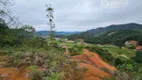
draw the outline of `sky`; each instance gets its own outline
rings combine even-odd
[[[109,25],[115,24],[119,24],[132,23],[130,22],[142,24],[142,0],[14,0],[14,4],[11,8],[12,11],[15,16],[19,17],[19,20],[22,24],[31,25],[38,31],[49,30],[50,28],[48,24],[47,26],[48,20],[46,16],[47,12],[46,11],[46,4],[51,4],[54,9],[54,22],[56,25],[55,31],[84,31],[92,29],[95,29],[99,27],[105,27]]]

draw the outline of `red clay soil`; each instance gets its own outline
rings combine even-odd
[[[31,80],[29,78],[29,74],[27,73],[29,73],[27,69],[23,69],[11,68],[4,68],[4,65],[6,65],[10,58],[7,56],[0,56],[0,80]]]
[[[72,60],[79,61],[83,61],[86,63],[79,63],[79,67],[82,68],[88,69],[87,70],[83,75],[83,80],[102,80],[102,78],[107,78],[105,77],[109,78],[111,75],[108,73],[102,70],[101,69],[101,68],[105,68],[113,72],[114,71],[116,70],[115,67],[112,66],[108,64],[101,59],[97,53],[94,53],[89,51],[85,49],[84,48],[83,54],[75,56],[72,57]]]
[[[116,70],[115,67],[111,66],[102,60],[97,53],[94,53],[89,51],[85,49],[84,48],[83,54],[76,56],[73,57],[73,59],[86,61],[87,62],[92,65],[94,65],[99,68],[106,68],[112,71]]]
[[[129,41],[130,43],[131,44],[136,47],[137,47],[138,43],[137,41],[131,40]]]
[[[106,63],[100,58],[98,54],[91,52],[85,49],[84,48],[83,54],[76,56],[75,56],[72,58],[79,61],[83,61],[81,60],[88,62],[86,63],[79,63],[79,67],[81,68],[85,68],[88,70],[82,75],[84,75],[83,78],[83,80],[100,80],[104,77],[110,77],[110,74],[106,72],[105,72],[99,68],[106,68],[112,71],[116,70],[115,68]],[[20,72],[16,69],[18,68],[0,68],[0,76],[2,75],[7,76],[8,79],[6,80],[30,80],[30,78],[28,70],[24,69],[20,70]]]
[[[131,44],[136,47],[136,50],[141,50],[142,48],[142,46],[140,45],[138,45],[138,41],[131,40],[129,41],[130,43]]]
[[[0,75],[4,75],[9,79],[2,79],[5,80],[30,80],[29,73],[28,75],[28,70],[25,69],[25,70],[18,72],[17,68],[0,68]]]
[[[142,46],[138,46],[137,45],[136,50],[142,50]]]
[[[101,70],[100,69],[88,64],[82,63],[81,63],[78,65],[82,68],[86,68],[87,70],[83,75],[83,80],[100,80],[105,77],[109,77],[111,76],[107,73]]]

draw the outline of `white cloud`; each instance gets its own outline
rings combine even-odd
[[[142,15],[141,7],[142,9],[142,4],[141,0],[129,0],[128,5],[115,8],[109,7],[105,7],[101,6],[101,0],[15,0],[16,3],[15,4],[12,8],[12,10],[16,16],[18,16],[23,24],[27,24],[32,25],[39,31],[40,30],[48,30],[50,26],[46,25],[46,9],[45,4],[52,4],[55,10],[55,14],[54,12],[55,18],[56,30],[61,31],[82,31],[90,29],[94,29],[94,28],[107,26],[113,24],[129,23],[130,22],[142,23],[142,18],[141,13]]]

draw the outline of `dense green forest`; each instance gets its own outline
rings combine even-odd
[[[88,32],[95,35],[99,35],[107,32],[119,30],[142,30],[142,25],[141,24],[133,23],[128,23],[126,24],[122,24],[112,25],[105,27],[100,27],[96,29],[92,29],[87,31]]]
[[[23,43],[27,40],[30,40],[28,39],[34,36],[33,32],[34,34],[34,28],[31,27],[33,26],[26,25],[22,27],[17,29],[9,28],[7,24],[2,20],[1,19],[0,28],[1,32],[0,33],[0,38],[1,36],[0,41],[0,45],[3,46],[7,46],[5,45],[9,46],[20,45],[25,44]]]
[[[139,44],[142,44],[142,34],[141,36],[142,32],[141,30],[121,30],[119,31],[112,31],[102,34],[98,36],[96,36],[90,33],[86,32],[79,34],[72,35],[68,36],[68,39],[75,40],[79,39],[83,39],[85,42],[93,44],[109,44],[116,45],[121,47],[125,45],[123,44],[127,41],[131,40],[135,40],[139,42]]]
[[[83,32],[79,34],[75,34],[68,36],[68,39],[75,40],[79,39],[83,39],[85,42],[95,44],[109,44],[116,45],[122,47],[126,41],[131,40],[135,40],[139,42],[139,44],[142,44],[142,35],[141,37],[142,31],[142,25],[140,24],[133,23],[129,23],[129,24],[111,25],[104,28],[100,28],[89,30],[85,32]]]

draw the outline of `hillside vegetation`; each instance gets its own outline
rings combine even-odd
[[[142,34],[141,36],[142,32],[142,31],[138,30],[122,30],[118,31],[114,31],[108,32],[104,34],[102,34],[98,36],[96,36],[87,32],[82,33],[80,34],[72,35],[68,36],[68,39],[75,40],[79,39],[83,39],[85,42],[93,44],[109,44],[116,45],[122,47],[126,41],[131,40],[135,40],[139,42],[139,44],[142,44]]]
[[[141,24],[133,23],[129,23],[125,24],[122,24],[112,25],[105,27],[100,27],[96,29],[89,30],[86,32],[88,32],[95,35],[99,35],[107,32],[119,30],[129,30],[127,29],[132,30],[142,30],[142,25]]]
[[[84,32],[79,34],[76,34],[68,36],[68,39],[77,41],[81,39],[84,40],[85,43],[90,43],[85,48],[91,51],[91,52],[95,52],[98,53],[101,58],[106,62],[116,67],[120,72],[121,73],[125,73],[122,75],[125,75],[125,79],[121,77],[122,80],[127,80],[126,77],[126,76],[129,77],[130,80],[141,80],[141,67],[142,69],[141,61],[141,57],[140,59],[142,52],[141,48],[142,40],[142,34],[141,25],[137,24],[126,24],[124,25],[115,25],[109,26],[105,28],[100,28],[89,31]],[[98,30],[99,29],[101,30]],[[99,31],[101,32],[98,32]]]
[[[48,25],[50,29],[49,35],[45,35],[43,31],[44,36],[39,34],[35,35],[36,32],[33,26],[27,25],[20,25],[16,24],[14,18],[10,14],[9,10],[7,9],[9,4],[11,3],[11,0],[0,0],[0,5],[5,8],[0,9],[0,80],[142,80],[142,36],[141,25],[132,23],[123,25],[112,25],[105,28],[99,28],[94,30],[88,31],[78,34],[71,35],[67,37],[62,34],[72,34],[74,33],[63,32],[59,33],[54,31],[55,26],[54,21],[54,14],[53,16],[54,9],[49,5],[45,7],[47,7],[46,11],[47,13]],[[9,24],[14,22],[16,25]],[[57,36],[56,33],[61,34]]]

